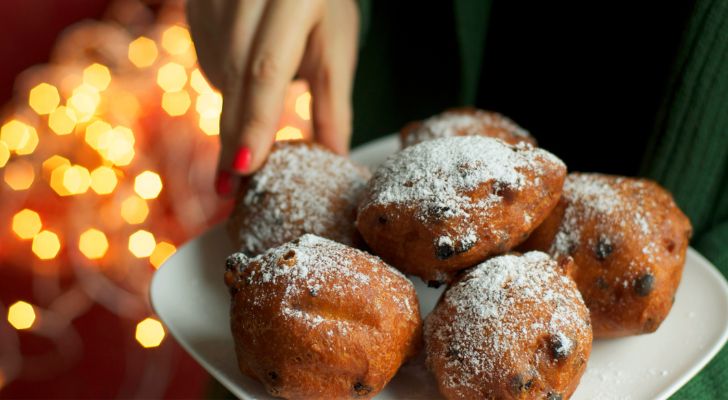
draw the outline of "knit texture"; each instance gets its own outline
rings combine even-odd
[[[643,166],[643,174],[659,182],[672,192],[677,202],[690,218],[695,230],[693,246],[716,265],[724,276],[728,276],[728,0],[698,0],[690,17],[656,123]],[[679,399],[711,399],[724,398],[728,392],[728,349],[724,348],[708,366],[672,398]]]

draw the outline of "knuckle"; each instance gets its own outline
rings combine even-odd
[[[256,57],[252,60],[249,71],[249,75],[251,80],[259,83],[270,84],[280,80],[280,75],[282,71],[281,63],[276,57],[271,54],[263,54]]]

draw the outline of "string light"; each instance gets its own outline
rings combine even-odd
[[[136,328],[135,337],[142,347],[147,348],[151,348],[159,346],[165,337],[165,332],[161,323],[153,318],[147,318],[137,324]]]
[[[42,225],[41,219],[38,213],[29,209],[24,209],[13,216],[12,227],[13,232],[20,238],[26,240],[31,239],[40,232]]]
[[[93,191],[100,195],[105,195],[113,192],[118,182],[116,174],[112,168],[104,166],[100,166],[93,170],[90,175],[91,181],[90,186]]]
[[[30,90],[28,102],[29,106],[39,115],[47,115],[54,111],[60,103],[60,96],[56,87],[50,84],[44,82],[37,85]]]
[[[32,128],[19,120],[13,119],[4,124],[0,130],[0,138],[7,146],[9,150],[13,151],[18,149],[24,147],[29,139],[29,130]]]
[[[156,60],[158,56],[158,50],[155,42],[147,37],[141,36],[130,43],[128,50],[128,59],[137,67],[142,68],[151,66]]]
[[[187,82],[188,79],[186,69],[180,64],[173,62],[169,62],[160,68],[157,75],[157,83],[165,92],[176,92],[182,90]]]
[[[33,165],[29,162],[24,160],[15,160],[12,162],[7,164],[4,168],[4,179],[7,185],[12,189],[16,191],[27,190],[32,184],[35,177],[35,173]]]
[[[156,244],[155,248],[149,259],[151,264],[156,268],[158,268],[172,255],[176,252],[176,248],[173,244],[163,241]]]
[[[302,139],[303,135],[302,131],[298,128],[290,126],[285,126],[276,132],[275,140],[278,141],[295,140]]]
[[[144,171],[135,178],[134,187],[135,192],[143,199],[147,200],[157,198],[162,189],[163,185],[160,176],[156,173],[152,171]]]
[[[172,26],[164,31],[162,37],[162,47],[169,53],[173,55],[181,55],[187,52],[190,48],[192,44],[191,38],[188,30],[179,26]]]
[[[67,170],[71,169],[71,165],[68,160],[62,159],[66,161],[56,160],[53,161],[57,164],[53,168],[50,175],[50,187],[60,196],[68,196],[72,194],[66,187],[64,183],[65,174]],[[63,158],[59,156],[55,156],[53,157]],[[50,159],[46,161],[47,163]]]
[[[111,125],[104,121],[98,120],[93,122],[86,127],[84,139],[85,139],[86,143],[94,149],[97,150],[99,149],[99,141],[101,136],[106,133],[112,130]]]
[[[186,90],[175,92],[167,92],[163,93],[162,100],[162,108],[171,116],[177,116],[184,115],[187,111],[191,104],[191,100],[189,95]]]
[[[17,155],[25,155],[32,154],[38,146],[39,142],[39,138],[35,128],[29,126],[27,131],[28,135],[27,140],[23,146],[16,149],[15,151]]]
[[[312,97],[310,92],[305,92],[296,98],[295,105],[295,111],[298,116],[302,119],[307,121],[311,119],[311,113],[310,115],[311,107],[311,101]]]
[[[83,82],[94,87],[99,91],[103,91],[107,89],[111,81],[111,74],[108,68],[101,64],[95,63],[84,69],[83,74]]]
[[[63,187],[72,195],[76,195],[86,193],[91,185],[91,179],[89,171],[85,167],[78,165],[74,165],[65,169],[63,175]]]
[[[59,106],[54,111],[49,114],[48,123],[49,126],[52,131],[59,135],[65,135],[70,134],[74,129],[77,121],[75,112],[64,106]]]
[[[153,234],[144,230],[139,230],[129,236],[128,249],[135,257],[139,258],[150,257],[156,246],[156,242]]]
[[[17,330],[23,330],[31,328],[36,319],[35,311],[32,305],[24,301],[18,301],[9,307],[7,317],[8,322]]]
[[[121,208],[121,216],[127,223],[133,225],[143,223],[146,219],[149,213],[149,209],[146,201],[134,195],[127,197],[122,203]]]
[[[60,241],[57,235],[53,232],[47,230],[43,230],[34,236],[32,244],[32,251],[40,260],[47,260],[55,258],[61,247]]]
[[[102,231],[92,228],[82,233],[79,238],[79,250],[89,259],[93,260],[102,258],[107,252],[109,245],[106,235]]]

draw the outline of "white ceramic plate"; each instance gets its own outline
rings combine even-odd
[[[701,369],[722,347],[728,337],[728,285],[715,267],[693,249],[689,249],[685,269],[672,311],[656,333],[634,337],[595,342],[587,370],[573,399],[664,399],[674,393]],[[156,273],[151,284],[151,298],[154,309],[178,342],[212,375],[238,397],[246,399],[270,398],[259,383],[241,374],[238,369],[229,327],[229,295],[223,283],[224,260],[233,250],[222,228],[218,226],[180,248]],[[377,398],[382,399],[439,399],[433,380],[424,368],[421,359],[403,367]],[[360,163],[375,166],[398,148],[397,137],[390,136],[357,148],[351,156]],[[442,290],[428,288],[416,277],[415,283],[423,316],[431,311]]]

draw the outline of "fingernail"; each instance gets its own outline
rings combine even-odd
[[[233,163],[233,167],[237,172],[242,173],[246,173],[250,165],[251,157],[251,150],[247,147],[241,147],[237,152],[234,159]]]
[[[216,191],[219,195],[226,196],[230,194],[232,190],[232,180],[230,172],[226,171],[219,171],[216,177],[215,183],[215,187]]]

